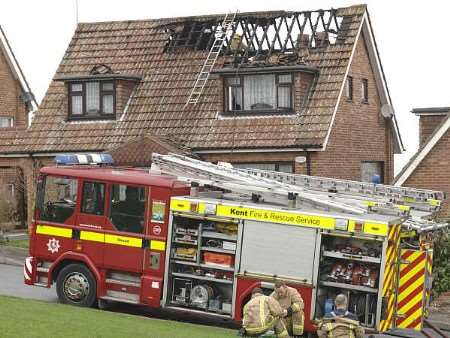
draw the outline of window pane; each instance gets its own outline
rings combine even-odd
[[[366,79],[362,79],[361,96],[363,101],[366,102],[368,101],[368,80]]]
[[[77,197],[77,180],[59,177],[47,176],[44,185],[44,201],[41,207],[41,214],[40,219],[43,220],[64,223],[69,217],[73,215],[75,209]]]
[[[254,169],[266,170],[275,171],[276,169],[276,164],[274,163],[235,163],[232,165],[236,168],[238,168],[249,169],[247,168]]]
[[[292,163],[283,163],[278,165],[278,170],[276,171],[287,173],[293,173],[293,167]]]
[[[346,82],[346,96],[348,100],[352,100],[353,98],[353,78],[349,76],[348,75]]]
[[[82,104],[82,96],[72,96],[71,99],[71,114],[74,115],[80,115],[83,113]]]
[[[105,91],[112,91],[114,89],[113,84],[112,82],[106,82],[102,83],[102,89]]]
[[[104,208],[105,188],[104,184],[100,183],[89,182],[85,182],[83,186],[83,190],[82,205],[81,212],[84,213],[98,215],[104,215]]]
[[[144,228],[145,197],[145,187],[136,187],[118,184],[113,184],[111,187],[110,216],[110,220],[117,230],[122,231],[136,233],[144,233]]]
[[[234,76],[236,77],[231,77],[227,78],[227,84],[230,85],[240,85],[240,77],[238,76]]]
[[[82,90],[82,84],[71,84],[71,91],[74,92],[81,92]]]
[[[369,182],[373,183],[374,178],[375,179],[374,175],[378,175],[381,181],[382,184],[384,180],[383,175],[383,171],[384,163],[382,162],[361,162],[361,181],[365,182]]]
[[[260,110],[271,109],[275,108],[275,75],[271,74],[266,75],[262,75],[244,76],[244,110]]]
[[[0,128],[4,128],[13,127],[13,118],[9,117],[0,117]]]
[[[114,110],[113,95],[103,95],[103,103],[102,101],[103,107],[103,113],[106,114],[113,114]]]
[[[88,114],[91,113],[98,113],[100,108],[99,84],[98,82],[89,82],[87,83],[86,84],[86,109]]]
[[[292,75],[290,74],[282,74],[284,75],[279,75],[278,78],[278,82],[281,83],[291,83],[292,81]]]
[[[278,89],[278,108],[291,108],[291,87],[283,86],[279,86]]]
[[[228,107],[229,105],[229,110],[232,111],[236,110],[237,111],[242,110],[242,87],[229,87],[229,100]]]

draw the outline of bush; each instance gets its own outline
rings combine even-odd
[[[0,196],[4,197],[0,197],[0,230],[8,230],[14,227],[17,221],[17,202],[14,200],[3,198],[8,195],[8,191],[0,186]]]
[[[433,285],[432,289],[434,297],[442,293],[450,290],[450,230],[448,227],[447,229],[435,232],[434,237],[433,272]]]

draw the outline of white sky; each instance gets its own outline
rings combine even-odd
[[[446,106],[450,104],[447,98],[448,82],[450,78],[450,52],[448,40],[448,11],[450,4],[443,0],[414,1],[368,0],[369,11],[393,103],[399,123],[404,143],[407,149],[405,153],[396,157],[396,172],[400,169],[417,149],[418,143],[418,119],[410,113],[411,108],[430,106]],[[42,99],[73,34],[76,23],[75,0],[3,0],[0,15],[0,22],[38,101]],[[79,0],[79,22],[118,20],[127,20],[220,13],[238,9],[242,11],[275,10],[307,10],[335,8],[359,3],[363,1],[341,0],[238,0],[218,1],[206,0],[162,1],[140,0]]]

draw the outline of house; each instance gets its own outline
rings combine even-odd
[[[450,193],[450,173],[449,169],[450,163],[450,107],[432,107],[430,108],[418,108],[411,110],[415,115],[419,116],[419,149],[395,178],[395,185],[435,190]],[[439,217],[447,219],[450,215],[450,205],[446,199]]]
[[[29,114],[38,107],[31,90],[11,48],[11,47],[2,27],[0,25],[0,144],[7,143],[16,138],[28,128]],[[3,204],[12,201],[19,201],[22,205],[22,209],[25,202],[23,180],[23,169],[18,165],[16,161],[11,162],[8,158],[0,158],[0,192],[2,195],[2,203],[0,203],[0,209],[9,208],[12,206]],[[12,216],[17,219],[19,215],[15,214],[18,209],[12,210],[0,210],[0,225],[11,220],[6,214]]]
[[[385,183],[393,180],[393,154],[401,152],[403,147],[366,7],[362,5],[336,9],[299,12],[275,11],[231,14],[232,25],[223,24],[224,15],[214,15],[117,22],[80,23],[26,135],[10,139],[0,145],[0,157],[12,163],[25,162],[27,177],[31,180],[37,168],[51,162],[56,153],[110,151],[119,165],[150,166],[152,151],[189,153],[209,161],[228,161],[239,167],[250,167],[367,181],[377,173]],[[227,28],[222,48],[218,54],[216,37],[221,37],[222,26]],[[190,93],[200,90],[201,94],[194,103],[189,102]],[[201,68],[213,64],[212,71],[201,73]]]

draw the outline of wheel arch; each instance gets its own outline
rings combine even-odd
[[[60,271],[65,267],[71,264],[82,264],[86,266],[90,271],[93,275],[95,279],[97,284],[97,288],[96,293],[98,297],[100,288],[99,286],[101,282],[101,275],[99,271],[95,266],[92,261],[89,257],[83,254],[74,252],[66,252],[55,260],[51,266],[49,270],[49,280],[55,282],[57,278]]]

